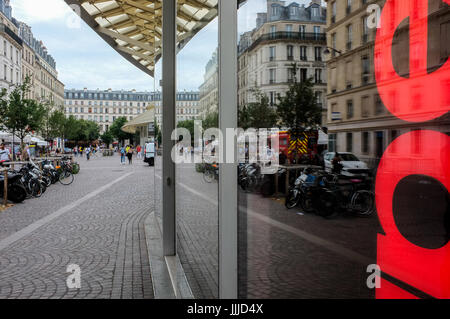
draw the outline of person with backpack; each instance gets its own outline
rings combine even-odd
[[[121,159],[121,164],[124,165],[125,163],[125,159],[126,151],[124,147],[121,147],[120,151]]]
[[[132,146],[129,146],[127,151],[127,155],[129,163],[130,166],[132,163],[133,150]]]

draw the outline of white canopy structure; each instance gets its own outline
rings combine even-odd
[[[111,46],[128,61],[151,76],[154,76],[154,66],[161,56],[162,38],[162,0],[64,0],[67,4],[71,6],[74,11],[79,11],[81,18]],[[193,36],[217,16],[217,10],[218,0],[178,0],[177,21],[177,49],[181,50]]]

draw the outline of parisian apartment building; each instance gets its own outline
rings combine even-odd
[[[376,166],[385,149],[394,139],[400,135],[419,128],[426,128],[439,131],[450,132],[449,121],[442,118],[424,123],[417,124],[401,120],[392,115],[387,109],[380,98],[375,80],[374,59],[374,52],[376,29],[376,23],[370,23],[372,20],[370,6],[376,5],[381,9],[385,1],[373,0],[327,0],[327,40],[331,50],[327,60],[328,74],[328,115],[329,151],[352,152],[372,167]],[[436,43],[439,47],[428,47],[428,67],[430,71],[439,67],[447,58],[450,54],[450,14],[449,7],[438,0],[431,0],[429,7],[429,35],[432,39],[430,43]],[[409,69],[409,38],[407,26],[403,25],[398,31],[393,46],[393,63],[399,75],[407,76]],[[393,89],[390,97],[393,104],[398,103],[399,98]],[[420,91],[411,93],[411,103],[420,98]],[[420,147],[420,141],[412,141],[413,147]]]
[[[202,120],[209,114],[213,113],[218,112],[218,48],[213,52],[212,56],[205,67],[204,77],[204,81],[199,88],[199,116]]]
[[[63,107],[64,103],[64,84],[58,78],[58,73],[56,70],[56,63],[54,59],[48,52],[43,42],[38,40],[34,37],[30,27],[23,22],[16,20],[12,15],[12,8],[9,0],[0,0],[0,88],[4,88],[10,91],[17,85],[22,83],[28,75],[30,79],[31,88],[29,98],[43,102],[47,102],[56,107]]]
[[[64,85],[58,78],[58,73],[56,69],[56,63],[54,59],[49,53],[43,42],[35,38],[30,26],[23,22],[18,22],[19,28],[19,34],[23,41],[22,62],[23,60],[22,73],[22,79],[24,80],[28,75],[32,88],[32,98],[43,102],[47,102],[58,108],[64,108]]]
[[[121,117],[125,117],[129,121],[149,110],[154,109],[156,122],[161,128],[162,124],[162,92],[139,92],[135,90],[128,91],[122,90],[114,90],[110,89],[106,90],[89,90],[86,88],[80,90],[75,89],[65,90],[65,110],[66,116],[73,116],[78,119],[90,120],[96,122],[99,126],[101,132],[106,132],[115,120]],[[199,114],[199,92],[184,92],[177,93],[177,122],[189,120],[197,119]]]
[[[313,88],[318,104],[323,108],[323,123],[326,123],[326,108],[327,72],[323,54],[326,47],[326,8],[322,6],[320,0],[313,0],[307,5],[292,2],[287,5],[285,1],[277,1],[267,0],[267,12],[257,13],[256,29],[240,35],[238,51],[238,102],[240,107],[255,101],[254,90],[259,90],[269,98],[269,103],[273,106],[277,104],[277,95],[283,96],[294,80],[301,81],[311,78],[314,84]],[[297,71],[292,66],[296,65]]]
[[[22,77],[22,60],[23,42],[18,35],[18,28],[12,17],[12,9],[8,1],[0,0],[0,80],[0,89],[5,89],[9,92],[17,85],[21,83]]]

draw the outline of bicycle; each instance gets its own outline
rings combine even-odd
[[[203,180],[204,178],[205,182],[210,183],[215,179],[218,178],[218,165],[216,164],[205,164],[203,175]]]
[[[60,164],[62,165],[58,167],[57,168],[59,172],[59,177],[58,179],[61,184],[66,186],[72,184],[74,180],[74,176],[72,172],[73,170],[72,165],[68,162],[64,161]]]

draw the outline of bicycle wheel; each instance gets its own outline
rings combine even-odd
[[[333,192],[329,191],[324,191],[317,199],[316,197],[314,205],[316,208],[316,213],[321,216],[326,218],[334,216],[336,213],[336,209],[338,205],[338,202],[336,196]]]
[[[42,185],[38,180],[32,179],[29,183],[29,188],[32,196],[36,198],[38,198],[42,196],[43,192]]]
[[[74,182],[74,177],[72,173],[66,170],[65,170],[60,174],[59,178],[59,182],[64,185],[69,185]]]
[[[294,208],[298,204],[299,200],[298,191],[292,190],[291,189],[285,199],[285,207],[288,209]]]
[[[24,201],[26,199],[27,195],[26,189],[21,185],[19,184],[13,184],[9,186],[8,187],[8,200],[10,200],[15,203],[20,203]]]
[[[203,180],[204,178],[205,182],[210,183],[214,180],[214,176],[212,172],[213,171],[211,171],[207,169],[204,173],[203,176]]]
[[[369,191],[362,190],[355,192],[355,193],[352,197],[351,203],[352,209],[357,215],[362,216],[368,216],[372,214],[374,210],[375,204],[374,206],[375,202],[374,194]]]

